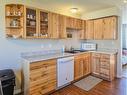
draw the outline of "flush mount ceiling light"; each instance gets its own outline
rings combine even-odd
[[[127,3],[127,0],[122,1],[125,3]]]
[[[77,13],[78,12],[78,8],[72,8],[70,9],[71,13]]]

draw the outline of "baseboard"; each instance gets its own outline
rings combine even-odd
[[[117,75],[116,78],[122,78],[122,76],[121,75]]]

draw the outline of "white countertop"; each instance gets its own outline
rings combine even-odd
[[[117,54],[118,52],[118,50],[113,49],[115,50],[107,49],[99,49],[95,51],[90,51],[88,52],[98,53],[111,54],[112,55],[113,54]]]
[[[90,52],[95,53],[100,53],[113,55],[111,54],[117,54],[118,51],[116,50],[100,49],[99,49],[95,51],[89,51],[77,53],[74,54],[70,53],[57,53],[59,52],[55,53],[53,53],[49,54],[51,53],[47,54],[39,54],[28,56],[26,56],[22,57],[23,60],[29,62],[30,63],[34,62],[47,60],[51,59],[55,59],[58,58],[56,59],[60,58],[72,56],[76,55]]]
[[[38,55],[26,57],[22,57],[22,59],[30,63],[33,62],[42,61],[52,59],[61,58],[65,57],[74,56],[74,54],[68,53],[53,53],[55,54],[50,54],[42,55]]]

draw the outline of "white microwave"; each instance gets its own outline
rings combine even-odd
[[[92,50],[96,50],[97,48],[97,44],[93,43],[81,43],[81,50],[89,50],[87,51]]]

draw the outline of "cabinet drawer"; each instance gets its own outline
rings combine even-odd
[[[101,62],[100,65],[100,67],[104,69],[108,69],[109,71],[110,67],[110,63],[105,62]]]
[[[100,62],[106,62],[110,64],[110,59],[106,59],[102,58],[101,57]]]
[[[107,69],[100,68],[100,74],[102,74],[108,76],[109,76],[109,70]]]
[[[95,57],[99,57],[102,56],[98,53],[92,53],[92,56]]]
[[[36,86],[31,89],[30,90],[30,95],[43,95],[53,90],[55,90],[56,86],[56,81],[52,82],[47,82],[47,84],[43,85]]]
[[[101,57],[101,59],[110,59],[110,55],[106,54],[102,54]]]
[[[32,63],[30,65],[30,70],[38,69],[44,67],[52,66],[56,65],[56,60],[47,60],[49,61],[44,61]]]

